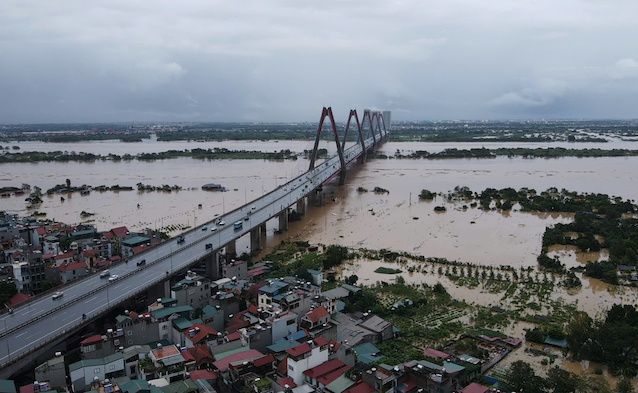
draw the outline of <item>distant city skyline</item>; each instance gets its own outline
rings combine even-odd
[[[638,119],[638,50],[631,37],[638,36],[638,2],[627,0],[540,0],[532,2],[451,0],[447,1],[326,1],[322,2],[264,1],[225,2],[196,0],[185,3],[142,0],[137,2],[60,0],[55,2],[8,0],[0,3],[0,124],[116,122],[317,122],[323,106],[332,106],[337,121],[345,121],[349,109],[392,110],[392,121],[511,119]]]

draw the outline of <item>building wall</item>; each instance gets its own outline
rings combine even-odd
[[[293,313],[288,313],[278,318],[276,317],[268,321],[271,326],[272,332],[272,342],[275,342],[280,339],[288,336],[298,331],[297,315]]]
[[[58,386],[66,386],[66,371],[64,362],[63,357],[55,359],[60,359],[63,361],[48,361],[43,364],[39,366],[35,369],[35,381],[49,381],[51,387]]]
[[[328,361],[328,349],[321,350],[320,347],[316,347],[311,350],[310,356],[297,360],[295,360],[291,357],[288,358],[288,375],[297,385],[301,385],[304,381],[304,372],[309,369],[317,366]]]

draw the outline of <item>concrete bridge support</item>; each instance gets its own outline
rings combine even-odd
[[[219,261],[219,251],[215,251],[205,257],[204,262],[205,260],[206,272],[207,276],[214,280],[221,278],[221,269]]]
[[[163,283],[164,295],[166,297],[171,297],[171,290],[170,279],[166,279]]]
[[[279,220],[279,231],[289,230],[288,229],[288,208],[287,208],[281,212],[278,216]]]
[[[323,206],[325,202],[324,199],[324,197],[323,188],[321,187],[314,190],[313,195],[314,195],[315,205],[319,207]]]
[[[263,223],[260,227],[260,233],[262,247],[266,242],[267,232],[267,228],[266,223]]]
[[[258,251],[262,249],[261,234],[261,226],[256,228],[255,228],[250,231],[250,253]]]
[[[236,248],[236,241],[234,240],[225,245],[226,250],[226,254],[227,258],[232,258],[236,257],[237,253]]]
[[[346,179],[346,167],[342,168],[340,173],[339,174],[339,185],[345,185]]]
[[[304,215],[306,210],[306,199],[307,198],[303,197],[297,201],[296,206],[296,212],[301,215]]]

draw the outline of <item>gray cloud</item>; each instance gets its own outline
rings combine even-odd
[[[0,6],[0,122],[145,121],[300,121],[317,119],[322,106],[332,106],[337,117],[345,117],[350,108],[376,107],[394,110],[396,120],[555,117],[636,117],[630,102],[638,99],[638,54],[630,38],[638,33],[633,17],[638,13],[638,3],[627,0],[540,0],[532,2],[454,0],[446,1],[398,1],[364,0],[315,2],[246,0],[241,2],[192,0],[188,2],[59,0],[54,2],[6,0]]]

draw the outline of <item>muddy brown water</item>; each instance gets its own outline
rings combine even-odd
[[[423,189],[445,194],[459,184],[478,192],[488,187],[534,188],[539,191],[554,187],[581,192],[602,193],[633,200],[638,199],[638,173],[630,170],[638,165],[638,157],[531,159],[499,157],[494,159],[402,160],[370,160],[364,165],[356,165],[349,170],[347,183],[342,186],[332,183],[324,188],[324,204],[320,207],[317,200],[308,200],[309,207],[302,221],[292,222],[288,231],[277,236],[277,220],[269,221],[266,251],[284,239],[303,239],[312,243],[337,244],[355,248],[387,249],[431,257],[439,257],[482,265],[523,267],[535,266],[543,232],[547,226],[571,221],[571,214],[539,213],[484,211],[474,208],[462,209],[461,204],[447,202],[439,197],[433,201],[418,201],[418,194]],[[200,224],[253,200],[304,171],[309,163],[304,159],[293,161],[229,160],[201,161],[186,158],[150,162],[38,163],[0,164],[0,186],[18,186],[22,183],[40,186],[44,190],[69,179],[72,184],[135,186],[138,182],[154,186],[177,184],[185,189],[178,192],[92,192],[87,196],[64,194],[45,196],[39,211],[47,213],[46,217],[71,224],[85,221],[94,223],[100,231],[125,224],[132,230],[166,227],[170,225],[190,226]],[[17,143],[23,150],[64,151],[128,154],[176,149],[223,147],[233,149],[272,151],[287,149],[300,152],[311,147],[310,142],[232,142],[199,144],[187,142],[160,143],[152,140],[141,144],[125,144],[111,141],[70,144]],[[572,304],[594,316],[600,316],[615,302],[636,304],[638,295],[634,289],[612,287],[597,280],[582,277],[583,289],[574,291],[557,288],[550,296]],[[502,301],[502,294],[461,287],[428,269],[429,273],[401,274],[408,283],[442,283],[454,297],[478,305],[495,305]],[[432,144],[416,142],[412,143],[386,143],[380,151],[391,156],[398,149],[404,154],[417,150],[439,151],[445,148],[507,147],[511,144]],[[381,261],[357,261],[344,267],[344,274],[357,273],[362,284],[391,279],[373,272],[379,266],[391,266]],[[570,247],[552,247],[549,255],[557,255],[568,267],[581,266],[589,260],[607,258],[606,250],[596,253],[580,253]],[[23,215],[29,214],[23,197],[0,198],[0,210]],[[201,191],[201,185],[211,182],[220,183],[230,190],[224,193]],[[638,148],[638,144],[616,142],[612,145],[600,144],[583,146],[587,148]],[[592,372],[592,368],[563,360],[561,365],[571,371]],[[508,328],[511,334],[521,336],[524,326],[516,324]],[[248,251],[246,236],[238,244],[238,252]],[[390,190],[387,194],[372,193],[375,185]],[[80,217],[81,210],[96,213],[86,221]],[[544,147],[548,144],[516,144],[523,147]],[[446,206],[447,212],[435,213],[434,206]],[[369,192],[357,192],[358,187],[365,187]],[[334,144],[322,143],[331,151]]]

